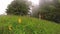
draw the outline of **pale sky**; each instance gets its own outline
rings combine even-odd
[[[5,9],[7,8],[8,4],[12,3],[10,2],[14,0],[0,0],[0,14],[6,13],[5,12],[6,10]]]
[[[31,1],[33,2],[33,4],[39,5],[39,1],[41,0],[28,0]]]
[[[9,4],[14,0],[0,0],[0,14],[5,14],[6,9],[8,5]],[[31,1],[35,4],[38,5],[39,1],[40,0],[29,0]]]

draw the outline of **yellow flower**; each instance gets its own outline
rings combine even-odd
[[[18,22],[19,23],[21,23],[21,19],[19,17]]]
[[[9,26],[8,27],[10,31],[12,30],[12,26],[11,25]]]

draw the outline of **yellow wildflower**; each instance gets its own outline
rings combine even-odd
[[[19,17],[18,22],[19,23],[21,23],[21,19]]]
[[[12,26],[10,26],[12,25],[8,26],[9,30],[12,30]]]

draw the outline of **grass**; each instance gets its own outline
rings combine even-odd
[[[48,21],[35,18],[24,16],[0,16],[0,34],[60,34],[60,24],[59,24],[52,22]],[[19,23],[19,19],[21,19],[21,23]]]

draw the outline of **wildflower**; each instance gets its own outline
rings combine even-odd
[[[12,30],[12,26],[11,25],[9,26],[8,27],[10,31]]]
[[[21,23],[21,19],[19,17],[18,22],[19,23]]]

